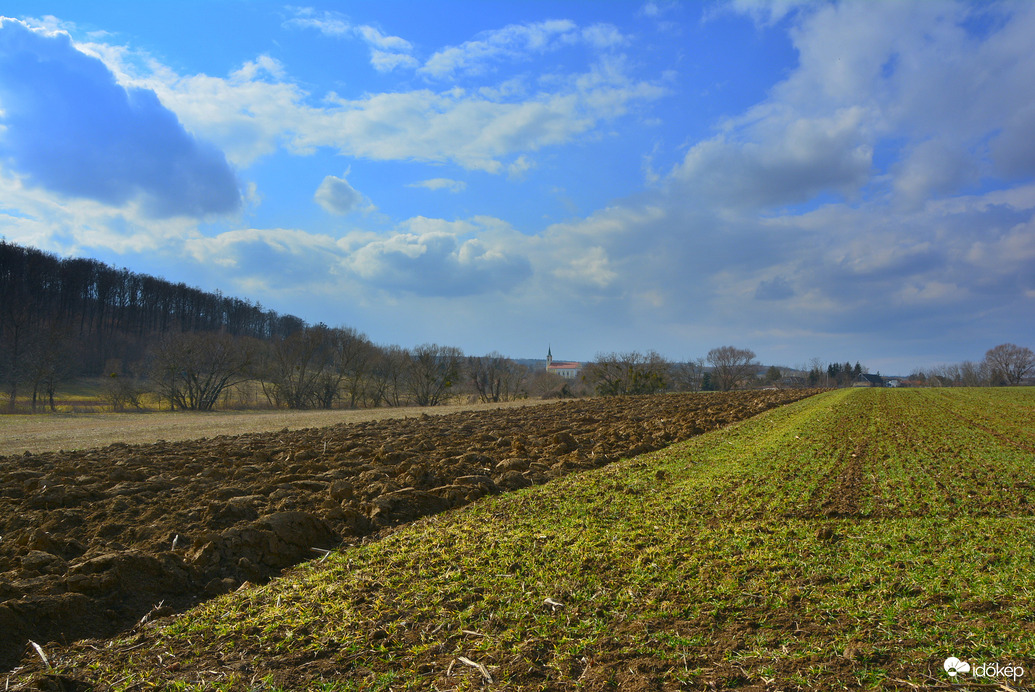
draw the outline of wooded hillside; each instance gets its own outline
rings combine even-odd
[[[151,344],[170,333],[217,332],[263,340],[289,336],[307,326],[302,319],[289,315],[283,316],[258,304],[110,266],[96,260],[79,258],[62,259],[52,254],[0,241],[0,376],[9,394],[22,382],[38,379],[64,379],[102,374],[106,365],[116,360],[126,364],[139,362]]]

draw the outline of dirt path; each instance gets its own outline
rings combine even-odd
[[[29,415],[0,415],[0,456],[18,454],[81,450],[103,447],[113,443],[146,444],[162,440],[171,442],[240,434],[322,427],[338,424],[446,414],[543,404],[543,400],[523,400],[515,402],[440,406],[427,408],[410,407],[320,411],[230,411],[226,412],[98,413],[72,414],[53,413]]]

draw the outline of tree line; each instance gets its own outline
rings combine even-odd
[[[600,353],[585,369],[583,377],[596,394],[604,396],[650,394],[666,391],[728,391],[742,387],[784,384],[785,374],[781,368],[770,368],[763,378],[758,377],[761,368],[753,351],[732,346],[722,346],[710,350],[707,356],[681,363],[671,363],[655,351],[649,351],[645,354],[636,351],[623,353]]]
[[[161,405],[188,410],[209,410],[238,385],[254,383],[269,406],[302,409],[310,408],[435,405],[459,394],[491,403],[549,391],[551,384],[537,383],[535,373],[498,353],[467,358],[458,348],[427,343],[410,349],[377,344],[351,327],[312,326],[294,315],[281,315],[254,303],[114,267],[92,259],[62,259],[53,254],[0,241],[0,383],[13,410],[20,395],[31,399],[32,408],[55,408],[55,389],[78,378],[104,376],[106,397],[115,409],[142,407],[147,394],[157,397]]]
[[[285,337],[263,341],[219,333],[176,334],[165,339],[150,352],[145,368],[145,386],[173,408],[189,410],[210,410],[227,390],[248,381],[257,384],[269,406],[296,409],[324,409],[414,405],[435,406],[457,396],[489,402],[500,402],[528,396],[532,371],[496,353],[480,357],[465,357],[459,348],[429,343],[410,348],[377,345],[353,328],[318,325],[305,327]]]
[[[62,259],[38,249],[23,247],[0,240],[0,380],[11,402],[15,401],[21,387],[31,391],[34,403],[39,396],[52,397],[56,385],[78,377],[99,375],[112,360],[131,364],[140,361],[156,341],[172,333],[217,332],[256,339],[270,339],[295,333],[305,325],[300,318],[263,309],[261,305],[123,269],[117,269],[96,260],[78,258]]]
[[[937,365],[929,368],[917,368],[909,376],[909,381],[915,385],[926,386],[1014,386],[1024,383],[1027,378],[1035,375],[1035,353],[1029,348],[1010,343],[1004,343],[992,348],[987,351],[983,360],[979,362],[965,361],[958,363]]]
[[[535,397],[646,395],[669,391],[726,391],[747,387],[826,387],[849,386],[868,370],[859,362],[824,364],[815,358],[808,368],[789,369],[772,366],[763,370],[753,351],[732,346],[715,347],[704,357],[682,363],[672,363],[656,352],[599,353],[573,382],[539,368],[530,368],[496,352],[481,356],[465,356],[459,348],[430,343],[410,348],[377,345],[352,328],[321,325],[303,327],[287,336],[263,341],[220,333],[172,334],[149,352],[146,372],[151,389],[176,409],[210,410],[227,389],[246,381],[258,382],[269,405],[296,409],[417,405],[434,406],[458,397],[470,401],[496,402]],[[1035,365],[1031,351],[1007,343],[990,350],[981,369],[988,374],[985,384],[1017,384]]]

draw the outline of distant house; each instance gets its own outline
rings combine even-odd
[[[889,378],[885,380],[885,387],[901,387],[906,386],[901,378]]]
[[[852,385],[854,387],[884,387],[885,385],[884,379],[878,374],[877,375],[862,373],[853,380]]]
[[[563,361],[554,361],[552,354],[552,348],[548,348],[546,371],[552,373],[559,375],[566,379],[573,380],[577,378],[582,367],[581,363],[577,362]]]

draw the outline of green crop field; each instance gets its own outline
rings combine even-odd
[[[89,642],[50,652],[51,672],[113,689],[527,690],[834,689],[1008,689],[1033,684],[1035,673],[1035,389],[876,390],[831,391],[651,454],[418,521],[380,540],[341,550],[267,585],[245,588],[177,617],[152,623],[110,642]],[[951,676],[943,664],[954,656],[971,667]],[[43,672],[13,674],[15,686]]]

